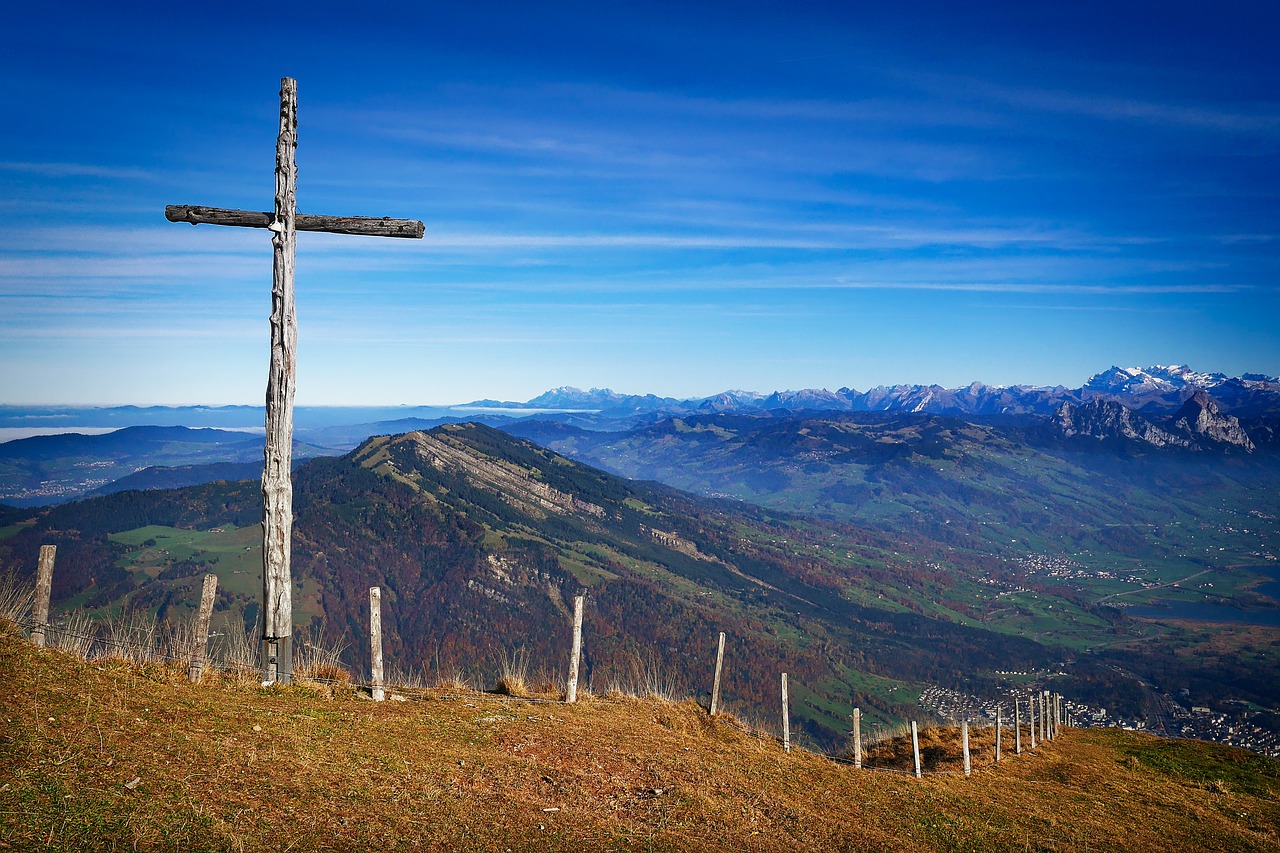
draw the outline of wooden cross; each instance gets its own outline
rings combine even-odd
[[[297,331],[294,295],[295,232],[301,230],[372,236],[423,238],[424,227],[421,221],[385,218],[305,215],[296,213],[297,82],[292,78],[281,79],[281,105],[276,157],[275,213],[245,211],[192,206],[167,206],[164,213],[169,221],[260,228],[271,230],[274,250],[269,372],[266,394],[265,466],[262,481],[263,505],[263,546],[262,653],[264,682],[290,683],[292,667],[291,539],[292,517],[291,467]]]

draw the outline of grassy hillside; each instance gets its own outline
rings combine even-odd
[[[1056,644],[988,631],[969,611],[951,573],[940,571],[941,552],[910,553],[895,539],[743,505],[709,502],[660,486],[628,482],[485,427],[446,426],[429,432],[373,439],[345,458],[312,460],[295,475],[294,576],[295,622],[310,636],[347,648],[347,663],[367,672],[367,589],[382,587],[387,664],[407,670],[461,671],[489,680],[504,657],[523,651],[536,671],[561,671],[569,643],[570,601],[579,591],[587,593],[585,676],[599,689],[640,669],[654,670],[688,696],[709,689],[717,632],[728,632],[725,700],[756,708],[772,708],[777,672],[789,671],[797,686],[815,694],[795,715],[809,737],[829,746],[839,739],[855,700],[882,723],[900,718],[923,686],[933,683],[999,688],[1004,670],[1048,672],[1063,658]],[[59,545],[53,597],[60,609],[87,607],[111,616],[131,608],[181,620],[199,599],[200,576],[208,570],[220,576],[215,631],[234,629],[243,609],[252,624],[260,581],[260,551],[252,532],[261,509],[258,485],[238,482],[162,492],[132,492],[54,507],[0,542],[0,565],[29,578],[40,543]]]
[[[86,663],[57,650],[38,651],[13,633],[1,632],[0,654],[0,846],[10,849],[101,850],[467,849],[830,850],[1271,850],[1280,845],[1280,772],[1272,759],[1198,742],[1174,742],[1112,730],[1070,730],[1032,754],[1010,757],[997,768],[984,766],[972,777],[860,771],[805,752],[785,754],[773,740],[754,736],[727,720],[712,721],[693,703],[600,697],[569,706],[455,691],[419,694],[411,701],[375,704],[348,690],[307,684],[268,689],[210,679],[190,686],[179,671],[107,661]]]

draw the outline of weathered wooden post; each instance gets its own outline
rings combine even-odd
[[[383,663],[382,623],[381,616],[381,592],[380,587],[370,587],[369,592],[370,614],[371,685],[371,694],[374,701],[384,701],[385,697]]]
[[[996,728],[995,751],[995,762],[998,764],[1001,760],[1002,732],[1002,708],[997,704],[996,713]]]
[[[169,221],[269,229],[272,234],[273,254],[272,307],[270,317],[270,359],[266,395],[263,495],[263,599],[262,671],[264,682],[290,683],[292,671],[292,592],[291,569],[293,407],[295,394],[297,325],[293,290],[297,230],[389,237],[422,238],[424,229],[420,221],[383,218],[304,215],[296,214],[297,82],[292,78],[282,78],[275,176],[275,204],[273,213],[179,205],[165,206],[165,216]]]
[[[578,685],[583,617],[584,596],[580,595],[574,598],[574,606],[572,646],[567,680],[566,703],[576,703]]]
[[[784,671],[781,675],[782,724],[783,741],[784,751],[789,753],[791,748],[790,741],[789,707],[788,688],[788,676]]]
[[[921,778],[922,774],[922,770],[919,746],[917,722],[913,720],[910,725],[913,757],[913,764],[914,774],[917,779]]]
[[[1033,693],[1028,699],[1029,726],[1030,732],[1030,747],[1033,751],[1036,747],[1036,709],[1035,696]]]
[[[1015,754],[1020,755],[1022,751],[1021,724],[1020,713],[1020,705],[1016,695],[1014,698],[1015,722]]]
[[[855,707],[852,714],[853,726],[854,756],[854,764],[855,768],[862,769],[862,747],[860,726],[861,720],[861,713],[860,708]]]
[[[971,761],[969,741],[969,728],[967,719],[961,723],[962,753],[962,758],[964,774],[968,778],[971,774]]]
[[[709,713],[712,717],[716,714],[719,704],[724,653],[726,636],[724,632],[719,632],[718,645],[714,674],[713,685],[709,709]]]
[[[48,625],[52,576],[56,555],[56,545],[41,545],[39,552],[36,584],[32,615],[31,640],[36,647],[44,647],[46,642],[46,630]]]
[[[195,625],[189,675],[189,680],[197,684],[201,679],[206,657],[210,623],[217,587],[217,575],[208,572],[204,577],[200,604]]]
[[[1037,700],[1039,712],[1040,728],[1040,739],[1043,744],[1047,739],[1047,731],[1048,733],[1045,694],[1037,695]]]

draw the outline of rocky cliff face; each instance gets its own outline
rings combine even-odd
[[[1052,440],[1078,444],[1090,440],[1100,443],[1126,443],[1160,449],[1169,448],[1193,451],[1218,451],[1236,449],[1251,453],[1255,448],[1254,443],[1235,417],[1223,414],[1205,391],[1199,390],[1166,422],[1156,422],[1115,401],[1096,399],[1080,405],[1065,401],[1044,425],[1044,436]]]
[[[1093,400],[1081,405],[1064,402],[1046,424],[1046,429],[1050,437],[1058,440],[1078,442],[1083,439],[1092,439],[1098,442],[1128,441],[1160,448],[1174,447],[1195,450],[1195,443],[1187,437],[1175,434],[1156,425],[1146,418],[1121,404],[1108,400]]]
[[[1254,443],[1247,434],[1236,417],[1224,414],[1204,390],[1199,390],[1175,414],[1172,420],[1172,431],[1202,444],[1234,446],[1251,453],[1255,448]]]

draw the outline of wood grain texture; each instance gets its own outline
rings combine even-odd
[[[724,632],[719,632],[718,647],[715,666],[713,685],[709,709],[709,715],[714,716],[718,709],[721,690],[722,673],[726,636]]]
[[[200,681],[206,657],[209,629],[217,588],[217,575],[210,573],[204,576],[201,600],[198,612],[193,641],[192,656],[189,672],[189,680],[195,684]]]
[[[266,400],[266,434],[262,483],[263,503],[263,638],[268,647],[275,645],[276,654],[264,660],[264,681],[289,682],[292,660],[284,660],[288,647],[274,642],[292,634],[291,573],[292,485],[291,474],[293,411],[295,392],[297,323],[294,297],[296,185],[296,112],[297,100],[296,81],[285,77],[281,82],[281,101],[276,163],[275,220],[271,227],[273,248],[273,284],[270,323],[270,356]]]
[[[996,764],[1001,761],[1002,741],[1003,728],[1002,723],[1002,709],[997,705],[996,712],[996,734],[994,755]]]
[[[33,602],[31,640],[36,647],[44,647],[50,604],[52,575],[56,556],[56,545],[41,545],[39,552],[35,594]]]
[[[384,701],[385,697],[383,663],[382,623],[381,614],[381,592],[380,587],[370,587],[369,592],[370,614],[371,685],[371,693],[374,701]]]
[[[333,233],[363,236],[420,239],[424,236],[425,226],[421,221],[386,217],[352,217],[300,214],[295,214],[295,230],[301,231]],[[165,218],[172,222],[269,229],[275,220],[273,213],[188,205],[170,205],[165,208]]]
[[[788,675],[784,671],[781,675],[782,724],[782,731],[784,751],[789,753],[791,749],[790,738],[789,702],[788,689]]]
[[[852,716],[853,726],[854,767],[861,769],[863,760],[861,733],[861,713],[860,708],[854,707]]]
[[[584,596],[579,595],[574,598],[573,639],[567,680],[566,703],[576,703],[578,684],[581,648],[584,600]]]
[[[1014,704],[1015,716],[1014,721],[1015,725],[1014,729],[1015,735],[1015,754],[1020,755],[1022,751],[1021,724],[1021,719],[1020,706],[1018,701],[1015,697]]]
[[[910,724],[913,756],[913,768],[915,777],[918,779],[922,777],[922,767],[920,754],[917,722],[913,720]]]

